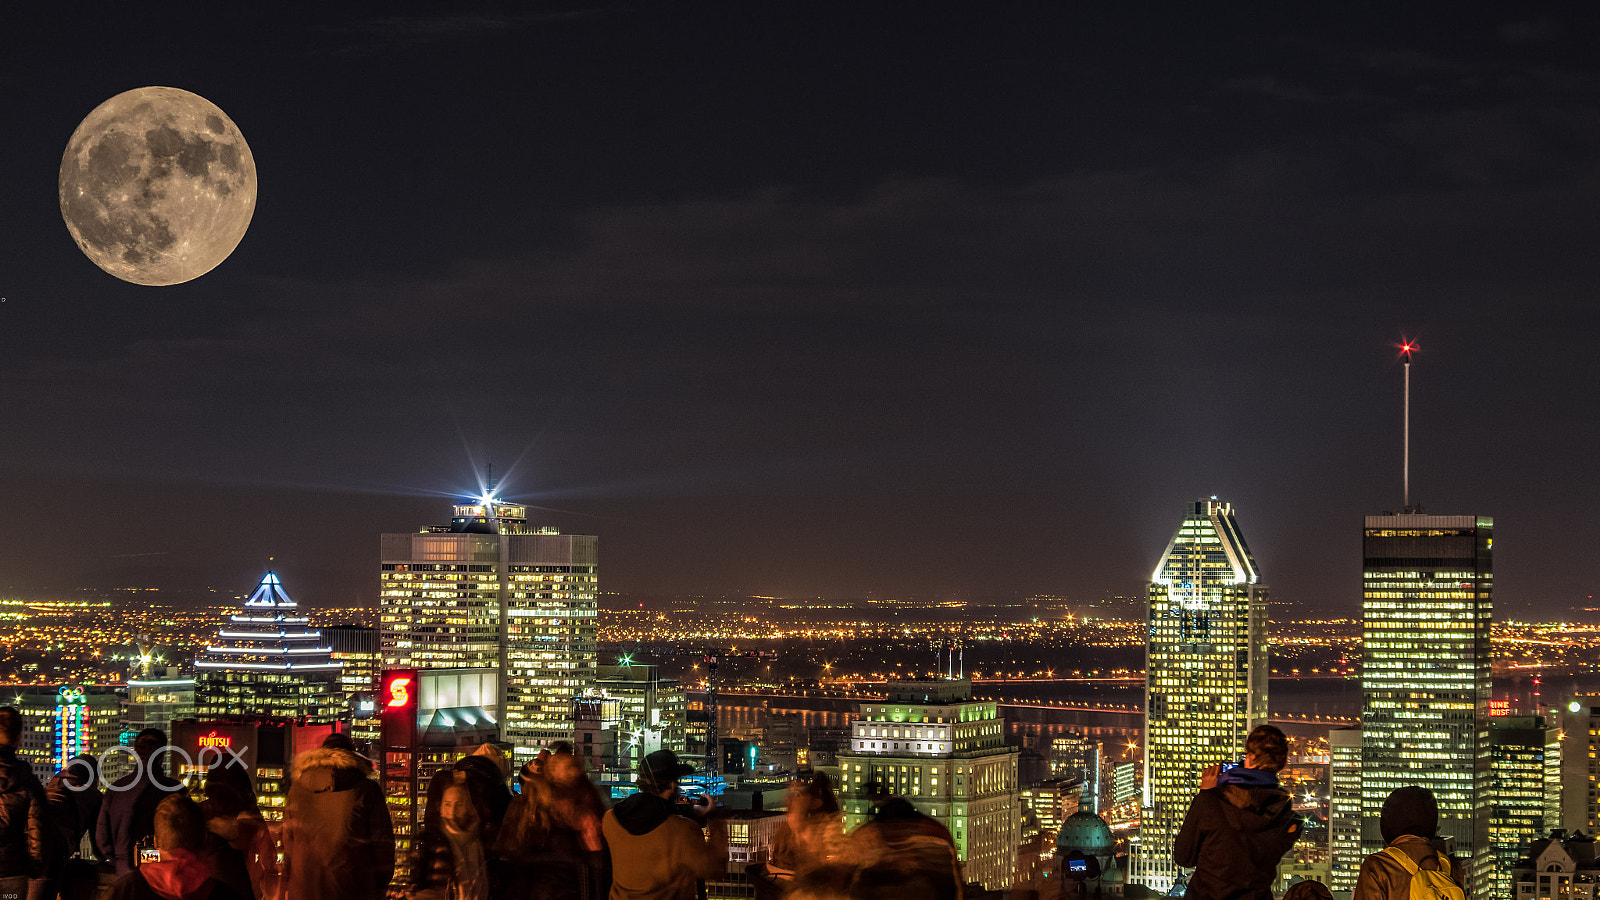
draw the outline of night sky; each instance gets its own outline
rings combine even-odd
[[[1413,369],[1413,499],[1432,513],[1495,516],[1497,603],[1504,615],[1558,614],[1590,604],[1597,533],[1595,343],[1600,324],[1600,16],[1563,7],[1292,4],[1178,10],[1174,4],[599,4],[436,13],[437,4],[321,14],[165,10],[140,4],[58,15],[46,4],[10,4],[0,31],[0,243],[0,591],[65,591],[87,583],[190,578],[248,591],[271,555],[303,603],[375,599],[379,534],[448,520],[450,499],[491,459],[508,495],[544,507],[537,520],[601,536],[603,590],[632,592],[1005,599],[1038,591],[1081,599],[1140,590],[1189,500],[1229,498],[1274,594],[1318,612],[1358,613],[1361,516],[1401,507],[1401,369],[1394,346],[1405,335],[1422,346]],[[125,284],[100,271],[72,244],[55,189],[63,148],[80,119],[110,96],[144,84],[184,87],[221,106],[249,139],[261,178],[255,221],[231,259],[196,281],[163,289]]]

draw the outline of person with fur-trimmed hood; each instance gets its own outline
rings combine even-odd
[[[390,815],[380,786],[371,777],[372,763],[355,753],[347,735],[331,734],[321,748],[304,752],[294,759],[282,832],[284,896],[300,900],[381,900],[395,871],[395,843]]]

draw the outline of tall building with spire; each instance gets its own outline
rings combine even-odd
[[[340,720],[347,708],[337,682],[343,665],[331,659],[331,649],[306,617],[297,615],[298,609],[274,572],[268,571],[244,604],[243,611],[232,615],[218,630],[217,639],[196,656],[195,715],[203,721],[236,717],[279,717],[300,720],[308,724],[325,724]]]
[[[598,663],[597,536],[560,534],[555,528],[528,526],[525,506],[486,497],[455,505],[452,522],[411,533],[382,535],[380,589],[381,658],[383,668],[489,668],[499,673],[497,707],[504,740],[513,743],[518,760],[529,759],[551,741],[574,739],[574,700],[593,691]]]
[[[1232,504],[1212,498],[1188,504],[1182,521],[1157,564],[1148,588],[1147,692],[1144,788],[1140,826],[1132,879],[1162,890],[1170,889],[1179,872],[1173,861],[1173,844],[1205,767],[1239,758],[1250,730],[1267,720],[1268,658],[1268,591],[1236,521]]]
[[[1470,875],[1469,896],[1485,896],[1493,863],[1489,848],[1489,825],[1492,805],[1490,724],[1493,519],[1481,516],[1433,516],[1411,507],[1402,515],[1365,516],[1363,538],[1362,852],[1378,852],[1384,844],[1378,825],[1383,802],[1394,789],[1415,784],[1433,791],[1440,813],[1439,835],[1454,838],[1457,856]]]

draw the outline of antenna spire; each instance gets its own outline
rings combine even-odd
[[[1409,497],[1409,388],[1410,380],[1409,376],[1412,357],[1417,348],[1416,342],[1404,338],[1399,346],[1404,365],[1403,439],[1403,511],[1408,514],[1420,511],[1411,505]]]

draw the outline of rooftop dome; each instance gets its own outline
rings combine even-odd
[[[1063,853],[1078,852],[1098,858],[1113,855],[1115,851],[1115,843],[1111,830],[1105,820],[1093,812],[1082,810],[1067,818],[1060,827],[1057,840],[1057,850]]]

